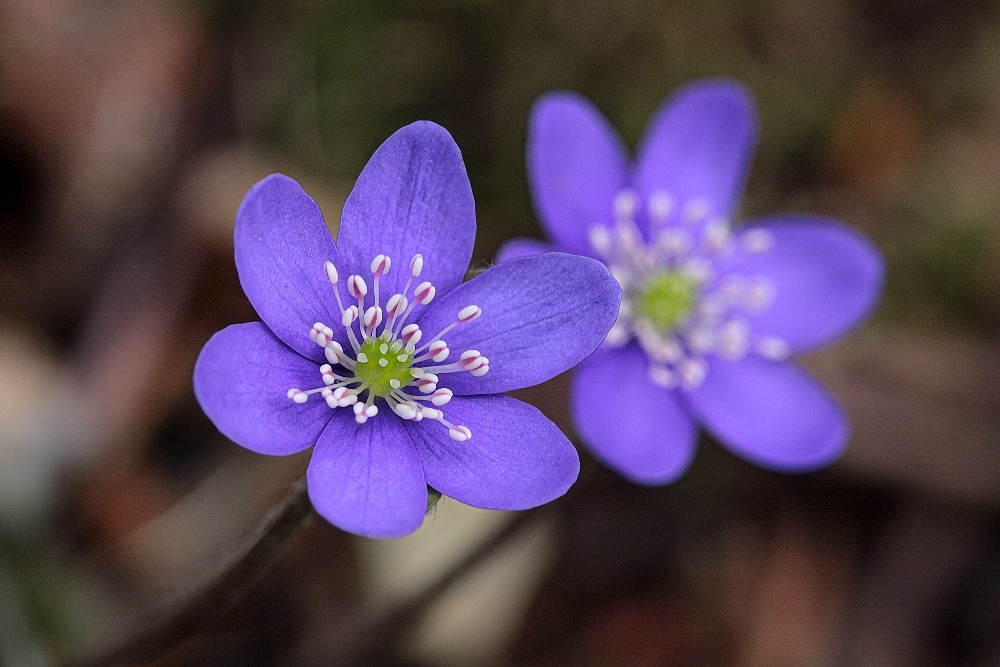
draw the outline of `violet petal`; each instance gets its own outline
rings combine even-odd
[[[452,352],[446,363],[457,361],[462,352],[474,348],[489,359],[490,370],[485,376],[475,377],[464,371],[440,375],[442,385],[459,394],[494,394],[539,384],[573,367],[597,348],[616,319],[621,296],[621,288],[604,265],[594,259],[558,252],[551,252],[508,261],[493,267],[456,289],[430,308],[419,322],[426,341],[454,321],[459,311],[470,305],[480,306],[482,314],[477,320],[460,326],[443,336]]]
[[[661,191],[669,194],[677,206],[683,206],[695,199],[702,199],[710,206],[709,215],[730,217],[733,213],[744,187],[756,142],[757,126],[754,103],[748,90],[737,81],[726,79],[708,79],[694,82],[679,89],[669,97],[653,117],[638,152],[634,183],[642,201],[647,202],[654,193]]]
[[[309,496],[317,512],[329,522],[345,531],[374,538],[392,538],[404,536],[420,528],[426,511],[427,490],[419,457],[400,420],[393,414],[377,415],[364,424],[357,424],[350,409],[339,409],[318,441],[306,473]]]
[[[346,264],[345,273],[357,273],[372,287],[371,261],[379,254],[385,254],[393,261],[390,270],[381,280],[382,306],[395,293],[401,292],[407,280],[409,263],[416,253],[424,256],[423,271],[415,283],[430,281],[443,296],[461,283],[471,260],[476,228],[473,194],[459,148],[446,130],[435,123],[421,120],[398,130],[381,145],[366,165],[345,203],[337,243]],[[419,305],[413,312],[417,315],[425,308]]]
[[[446,495],[466,504],[486,509],[521,510],[541,505],[563,495],[577,478],[580,466],[577,451],[558,427],[533,406],[503,395],[476,397],[455,397],[442,408],[446,419],[454,424],[469,427],[473,438],[463,442],[453,440],[444,426],[427,420],[420,423],[407,422],[406,426],[421,457],[428,484]]]
[[[593,255],[588,235],[590,226],[598,223],[609,224],[613,222],[614,201],[617,194],[627,186],[628,171],[626,151],[614,130],[592,104],[576,93],[561,92],[542,95],[531,112],[527,153],[527,166],[535,208],[544,227],[559,249],[578,254]]]
[[[654,384],[648,377],[649,359],[635,343],[622,349],[608,350],[587,360],[575,373],[572,384],[571,403],[574,422],[583,440],[596,457],[631,481],[648,485],[668,484],[679,478],[689,467],[694,457],[697,433],[694,423],[681,407],[674,392]]]
[[[846,445],[849,432],[848,422],[840,406],[822,386],[803,370],[790,362],[774,362],[753,356],[734,362],[711,358],[705,383],[689,393],[690,403],[710,432],[732,451],[761,466],[782,472],[805,472],[823,467],[838,459]]]
[[[883,258],[873,244],[852,228],[833,220],[808,216],[773,216],[749,222],[739,236],[745,235],[747,230],[761,228],[769,231],[774,242],[771,250],[758,254],[745,254],[727,267],[726,271],[748,277],[764,277],[774,288],[774,301],[767,307],[749,317],[754,334],[778,337],[785,341],[793,353],[810,350],[830,342],[848,332],[867,318],[877,303],[881,294],[885,270]]]
[[[313,446],[333,414],[324,401],[315,397],[303,404],[297,404],[286,396],[290,388],[309,389],[323,385],[316,364],[291,350],[260,322],[232,325],[218,332],[207,342],[196,361],[193,380],[195,395],[206,414],[224,435],[243,447],[262,454],[289,455]]]
[[[346,334],[339,325],[341,318],[332,287],[326,277],[324,266],[327,260],[341,266],[340,256],[317,204],[292,178],[275,173],[257,183],[245,196],[237,214],[234,236],[235,261],[243,290],[261,318],[275,335],[300,354],[320,362],[324,357],[323,351],[308,336],[315,322],[320,321],[332,328],[342,345],[348,345]]]

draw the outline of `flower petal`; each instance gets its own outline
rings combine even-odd
[[[292,178],[279,174],[274,174],[257,183],[245,196],[237,214],[234,236],[235,261],[243,289],[258,314],[275,335],[300,354],[315,360],[323,359],[323,351],[308,338],[314,322],[321,321],[332,327],[342,344],[347,345],[346,335],[339,324],[341,318],[331,284],[327,280],[324,268],[326,260],[342,267],[339,254],[317,204]]]
[[[289,455],[313,446],[333,414],[324,401],[316,398],[303,404],[294,403],[286,396],[290,388],[308,389],[323,385],[317,365],[296,353],[275,337],[263,323],[252,323],[232,325],[218,332],[207,342],[196,361],[193,380],[195,395],[206,414],[224,435],[243,447],[262,454],[275,455]]]
[[[562,496],[577,479],[580,465],[576,450],[560,429],[533,406],[503,395],[476,397],[454,397],[443,409],[447,420],[454,424],[467,426],[473,434],[471,439],[460,443],[452,439],[443,425],[425,420],[419,424],[410,422],[405,425],[421,457],[428,484],[446,495],[466,504],[486,509],[521,510],[541,505]]]
[[[849,432],[848,422],[840,407],[829,393],[802,369],[789,362],[774,362],[756,357],[747,357],[736,363],[713,358],[703,384],[689,394],[690,403],[710,431],[732,451],[763,467],[786,472],[806,472],[826,466],[838,458],[846,445]]]
[[[845,334],[865,319],[875,307],[881,295],[885,270],[883,258],[876,247],[855,230],[834,220],[805,216],[774,216],[750,222],[740,235],[745,235],[749,229],[762,228],[771,232],[773,247],[765,253],[744,255],[725,270],[749,277],[762,276],[774,286],[774,299],[772,304],[750,318],[754,333],[782,338],[793,352],[802,352],[825,344]]]
[[[332,524],[348,532],[375,538],[392,538],[404,536],[419,528],[426,512],[427,490],[420,461],[412,442],[397,417],[392,414],[378,415],[364,424],[357,424],[351,410],[339,409],[320,437],[307,470],[307,485],[310,498],[318,513]]]
[[[408,277],[408,265],[415,253],[424,255],[424,269],[417,282],[430,281],[442,296],[461,283],[471,260],[476,228],[473,194],[459,148],[445,129],[431,122],[420,121],[398,130],[379,147],[363,170],[345,204],[338,239],[338,246],[347,263],[348,271],[362,276],[371,285],[371,262],[379,253],[389,256],[394,265],[381,280],[382,301],[402,290]],[[419,305],[414,312],[419,313],[424,307]]]
[[[631,481],[648,485],[662,485],[677,480],[689,467],[694,457],[697,431],[692,420],[681,407],[673,392],[654,384],[648,377],[648,358],[638,345],[632,344],[623,349],[610,351],[588,359],[576,372],[572,383],[571,402],[575,425],[583,440],[596,457]]]
[[[548,252],[554,250],[551,244],[539,240],[528,238],[515,238],[504,243],[497,252],[495,258],[495,263],[499,263],[513,259]]]
[[[679,89],[663,104],[652,120],[638,152],[634,185],[644,203],[657,191],[667,192],[680,207],[696,199],[704,200],[709,206],[709,215],[732,216],[745,184],[757,137],[757,124],[753,100],[748,90],[739,82],[726,79],[709,79],[694,82]]]
[[[594,255],[588,237],[589,228],[597,223],[610,224],[613,220],[613,208],[616,195],[627,186],[628,170],[626,152],[619,137],[597,109],[583,97],[574,93],[560,92],[544,95],[536,102],[530,117],[527,156],[527,165],[532,194],[537,213],[543,225],[559,249],[578,254]]]
[[[508,261],[493,267],[456,289],[429,309],[419,323],[426,342],[455,320],[459,311],[470,304],[482,308],[482,315],[472,323],[460,325],[444,337],[452,352],[446,363],[457,361],[461,353],[470,349],[478,350],[489,359],[490,371],[478,378],[466,372],[441,374],[441,384],[460,394],[493,394],[535,385],[573,367],[597,348],[616,319],[621,296],[621,288],[604,265],[594,259],[557,252],[551,252]]]

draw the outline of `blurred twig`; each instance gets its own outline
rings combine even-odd
[[[315,514],[306,490],[305,480],[301,480],[293,488],[284,502],[277,506],[240,551],[236,552],[212,574],[186,593],[160,608],[141,618],[114,643],[96,650],[90,655],[68,663],[77,667],[93,667],[148,661],[166,652],[194,634],[197,627],[208,614],[231,606],[245,595],[259,578],[284,555]]]

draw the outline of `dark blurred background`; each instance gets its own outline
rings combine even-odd
[[[1000,665],[1000,257],[1000,2],[981,0],[689,0],[488,0],[353,1],[0,0],[0,664],[31,666],[61,661],[107,641],[140,614],[196,580],[237,547],[304,469],[309,454],[280,459],[253,455],[220,437],[193,399],[190,378],[195,356],[213,331],[256,318],[235,277],[231,237],[234,213],[245,190],[266,174],[281,170],[301,180],[335,228],[341,203],[370,154],[393,130],[420,118],[448,127],[463,151],[478,206],[477,266],[513,235],[539,235],[524,172],[525,118],[535,97],[551,89],[576,89],[592,99],[634,148],[651,113],[676,86],[697,76],[726,75],[742,79],[757,96],[763,130],[742,214],[794,211],[828,214],[856,224],[886,251],[891,271],[884,302],[872,322],[848,339],[803,361],[844,401],[855,429],[848,454],[830,470],[806,476],[776,476],[744,463],[704,437],[691,473],[670,488],[636,488],[595,464],[585,452],[582,485],[501,542],[492,556],[379,641],[369,663],[393,665]],[[155,665],[333,665],[351,621],[405,601],[512,519],[444,500],[417,535],[389,543],[353,538],[319,520],[241,601],[215,609]],[[523,393],[570,433],[564,377]]]

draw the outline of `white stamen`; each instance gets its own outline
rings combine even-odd
[[[337,270],[335,266],[332,262],[327,261],[324,265],[325,272],[329,282],[335,286],[337,285],[339,279],[339,275]]]
[[[727,221],[722,218],[717,218],[710,222],[705,234],[705,244],[710,251],[717,252],[723,250],[729,242],[731,237],[730,229]]]
[[[676,374],[668,368],[664,366],[655,365],[651,365],[649,371],[649,378],[656,384],[665,388],[673,388],[677,386],[678,382],[678,378]]]
[[[784,340],[777,337],[766,336],[758,339],[755,346],[758,353],[765,358],[775,361],[783,361],[789,358],[791,352],[789,344]]]
[[[428,353],[433,361],[440,363],[446,359],[450,354],[450,350],[445,341],[439,340],[431,344],[428,349]]]
[[[470,305],[459,311],[457,318],[458,322],[464,323],[468,323],[473,321],[482,315],[482,311],[478,306]]]
[[[686,358],[679,363],[677,367],[683,383],[686,388],[691,389],[695,388],[703,382],[707,373],[707,365],[702,359]]]
[[[376,306],[372,306],[365,312],[364,319],[364,324],[367,329],[374,329],[382,322],[383,316],[382,309]]]
[[[710,209],[710,205],[706,200],[697,198],[689,201],[685,207],[683,215],[684,221],[690,224],[696,223],[705,218],[708,214]]]
[[[667,222],[672,212],[674,204],[673,198],[668,192],[660,190],[653,193],[649,202],[649,214],[652,222],[656,224],[663,224]]]
[[[396,317],[403,312],[408,304],[406,297],[401,294],[394,294],[388,301],[386,305],[386,311],[391,317]]]
[[[421,274],[424,260],[421,254],[417,254],[412,257],[409,267],[410,271],[410,276],[413,278],[417,278]]]
[[[439,406],[447,404],[453,396],[453,393],[450,389],[442,388],[435,391],[431,400],[434,405]]]
[[[295,403],[300,404],[305,403],[308,397],[306,394],[298,389],[293,388],[288,390],[287,397],[295,402]]]
[[[760,310],[770,305],[773,301],[775,294],[775,289],[773,284],[769,279],[763,278],[759,278],[751,283],[747,289],[745,295],[745,302],[748,307],[754,310]]]
[[[370,267],[374,276],[379,277],[386,274],[389,270],[391,266],[391,259],[387,256],[383,254],[379,254],[372,260]]]
[[[774,240],[773,233],[769,230],[761,228],[755,228],[744,231],[741,235],[742,246],[747,252],[757,254],[765,252],[771,249]]]
[[[686,231],[682,229],[673,228],[662,231],[658,237],[660,244],[670,257],[675,257],[682,256],[691,248],[692,242],[691,235]]]
[[[449,431],[449,436],[456,441],[463,442],[471,439],[472,435],[471,431],[465,426],[458,425],[450,428]]]
[[[621,220],[631,219],[635,216],[638,206],[638,196],[633,190],[623,190],[617,194],[614,203],[614,210],[616,219]]]
[[[612,246],[612,239],[610,231],[603,225],[596,225],[591,227],[588,234],[591,245],[599,254],[605,257],[609,257]]]
[[[418,325],[414,323],[404,327],[400,333],[400,338],[405,345],[415,344],[420,340],[422,333]]]
[[[342,324],[346,327],[350,327],[353,323],[358,317],[358,310],[357,306],[353,305],[347,308],[346,308],[342,316]]]
[[[367,284],[361,276],[355,275],[350,275],[348,281],[348,292],[355,298],[361,300],[366,296],[368,291]]]
[[[422,282],[416,288],[414,294],[414,298],[416,302],[425,305],[432,301],[436,292],[436,288],[429,282]]]

